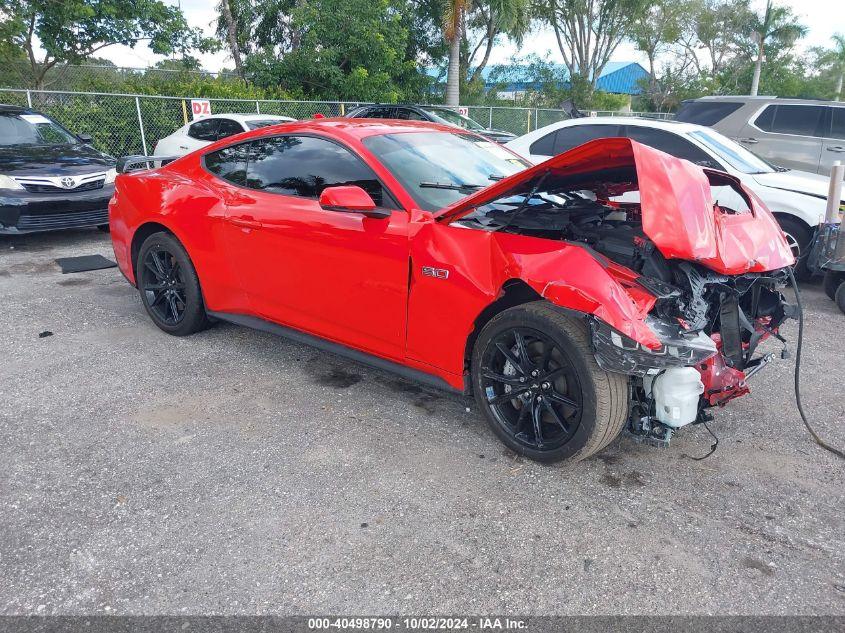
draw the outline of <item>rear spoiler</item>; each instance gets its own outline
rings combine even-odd
[[[179,156],[154,156],[130,155],[118,159],[116,169],[118,173],[125,173],[147,169],[152,169],[163,166],[181,157]]]

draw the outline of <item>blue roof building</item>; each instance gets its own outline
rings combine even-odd
[[[636,95],[642,93],[641,80],[649,78],[649,72],[636,61],[607,62],[598,78],[596,88],[601,91],[617,94]],[[487,67],[480,73],[487,89],[497,88],[500,95],[512,95],[539,88],[536,77],[532,75],[531,65],[516,65],[496,65]],[[569,71],[564,64],[553,64],[552,68],[564,88],[569,84]],[[445,82],[445,69],[429,68],[425,72],[439,83]]]

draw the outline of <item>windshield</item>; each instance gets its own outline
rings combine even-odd
[[[436,211],[495,181],[525,169],[529,164],[497,144],[458,132],[410,132],[367,137],[363,141],[364,145],[387,167],[423,210]]]
[[[247,126],[250,130],[253,130],[269,126],[283,123],[288,121],[277,119],[271,119],[267,120],[249,120],[245,122]]]
[[[0,145],[5,146],[32,145],[57,145],[76,144],[80,143],[79,139],[53,121],[39,114],[0,113]]]
[[[441,120],[437,122],[440,122],[461,127],[465,129],[474,130],[484,130],[482,126],[473,120],[454,111],[447,108],[427,107],[429,108],[421,108],[430,115]]]
[[[716,132],[700,130],[691,132],[690,135],[703,144],[738,171],[747,174],[771,173],[777,170],[772,165],[745,148],[728,138]]]

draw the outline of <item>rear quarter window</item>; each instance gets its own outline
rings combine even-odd
[[[682,103],[675,118],[677,121],[691,123],[706,126],[711,126],[717,123],[742,107],[743,102],[705,101],[691,101]]]

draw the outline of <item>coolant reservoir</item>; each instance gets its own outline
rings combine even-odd
[[[664,424],[670,427],[677,428],[693,422],[697,418],[699,398],[704,391],[704,386],[696,369],[691,367],[669,368],[654,378],[648,376],[644,378],[644,386],[647,395],[654,398],[655,410],[655,417]]]

